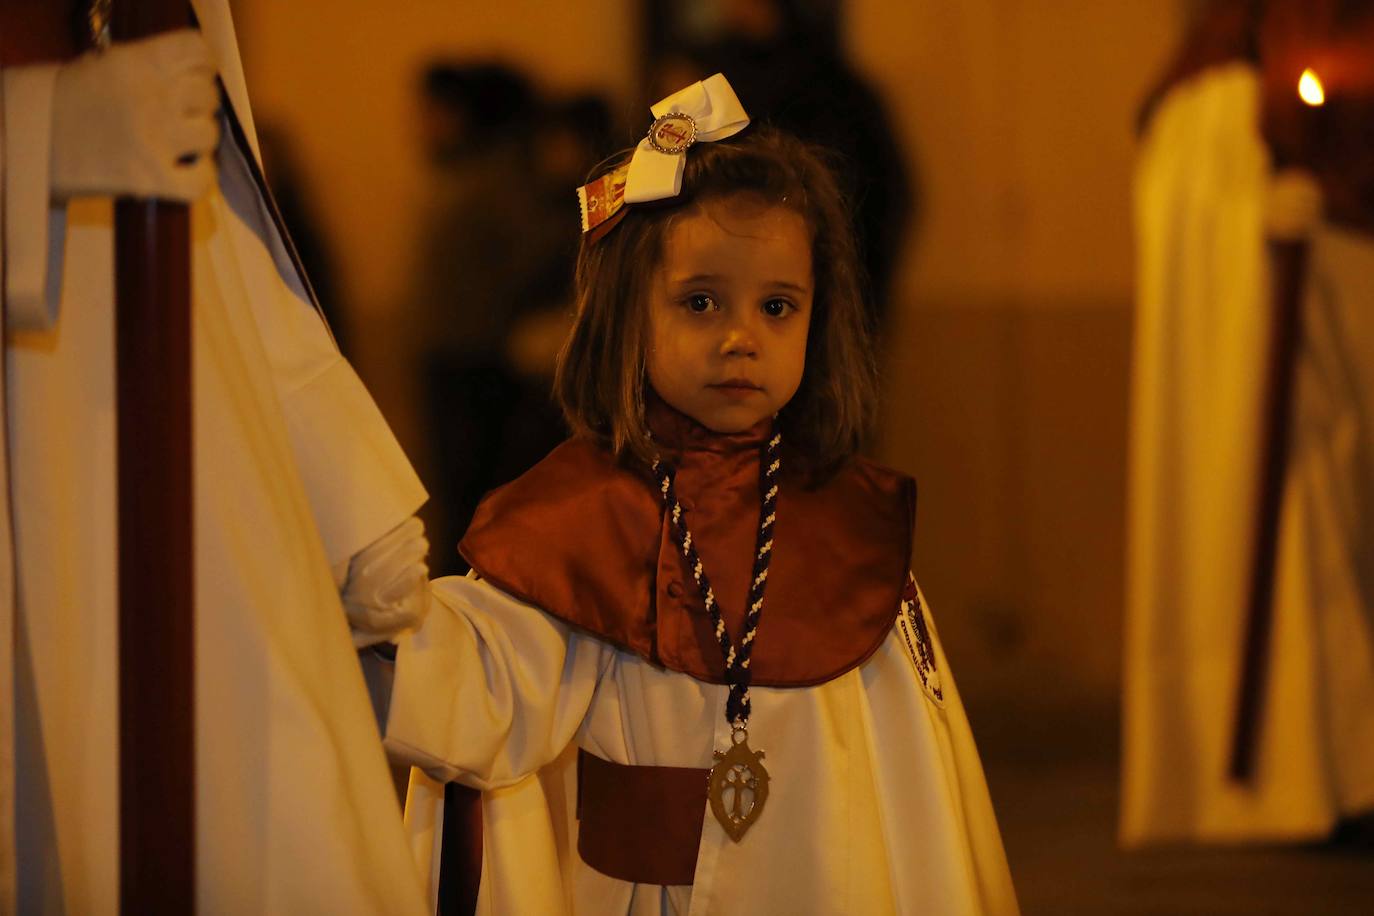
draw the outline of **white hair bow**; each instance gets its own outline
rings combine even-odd
[[[676,196],[680,191],[685,162],[684,152],[695,142],[721,140],[736,134],[749,124],[749,118],[724,75],[718,73],[705,80],[695,83],[660,101],[650,109],[656,119],[647,136],[638,144],[631,160],[626,181],[625,198],[626,203],[646,202]]]
[[[719,73],[693,84],[658,102],[651,110],[655,120],[647,135],[637,146],[628,165],[605,175],[578,190],[584,231],[590,231],[612,219],[625,203],[639,203],[674,197],[680,193],[686,150],[696,142],[721,140],[736,134],[749,124],[749,118],[725,76]]]

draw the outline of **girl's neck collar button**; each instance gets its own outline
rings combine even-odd
[[[668,449],[686,452],[701,451],[728,453],[758,449],[768,440],[773,428],[773,418],[765,418],[747,430],[731,433],[723,433],[712,430],[669,405],[651,391],[646,395],[646,421],[655,441]]]

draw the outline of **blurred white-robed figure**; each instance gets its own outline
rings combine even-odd
[[[411,517],[426,495],[370,397],[332,342],[254,178],[256,139],[228,6],[223,0],[196,0],[194,7],[209,52],[165,36],[70,64],[11,68],[4,72],[4,145],[7,407],[14,588],[0,596],[16,636],[11,698],[16,816],[3,835],[18,912],[114,913],[118,906],[118,833],[113,224],[111,193],[190,198],[193,297],[197,900],[200,913],[419,913],[424,907],[355,649],[415,621],[424,608],[424,539]],[[189,110],[203,116],[171,139],[213,157],[179,170],[155,161],[157,138]],[[216,70],[243,133],[236,140],[229,116],[214,118]],[[72,85],[107,92],[103,127]],[[106,146],[124,129],[132,146]],[[139,131],[139,118],[151,119],[159,131]]]
[[[1129,491],[1122,837],[1124,843],[1294,841],[1323,840],[1340,820],[1374,811],[1374,356],[1374,237],[1323,221],[1320,188],[1310,177],[1276,168],[1261,130],[1262,74],[1252,63],[1237,61],[1204,69],[1163,94],[1145,132],[1136,177],[1138,284]],[[1277,344],[1273,328],[1276,270],[1267,247],[1274,241],[1307,245],[1292,377],[1286,469],[1281,481],[1270,622],[1266,633],[1249,779],[1231,776],[1256,549],[1266,421],[1266,379]]]

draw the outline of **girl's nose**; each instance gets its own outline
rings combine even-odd
[[[756,336],[747,323],[736,321],[728,328],[721,347],[722,355],[732,356],[756,357],[758,348]]]

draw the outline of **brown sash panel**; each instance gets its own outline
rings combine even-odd
[[[579,749],[578,780],[579,854],[587,865],[608,876],[631,882],[658,885],[692,885],[707,805],[707,785],[710,769],[624,765],[609,762]]]

